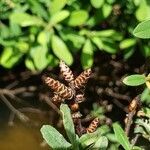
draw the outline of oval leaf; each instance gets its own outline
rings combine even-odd
[[[35,16],[30,15],[26,13],[12,13],[10,17],[10,20],[15,23],[20,25],[21,26],[25,27],[28,26],[33,26],[31,25],[39,26],[44,25],[44,23],[42,19]]]
[[[0,57],[0,63],[3,67],[11,69],[9,68],[11,68],[16,64],[19,62],[23,55],[23,53],[22,53],[18,50],[11,47],[6,47],[3,51]]]
[[[135,13],[136,18],[140,21],[143,21],[148,19],[149,17],[150,19],[150,12],[149,14],[150,10],[150,5],[146,3],[148,2],[145,0],[140,0],[140,4],[138,8]]]
[[[81,62],[84,69],[91,68],[91,67],[93,64],[93,58],[94,60],[93,55],[93,47],[91,42],[88,38],[84,45],[82,51],[81,58]]]
[[[50,9],[50,13],[53,14],[59,11],[60,10],[66,5],[67,1],[68,0],[55,0],[51,1]]]
[[[136,41],[135,39],[126,39],[122,41],[121,40],[120,47],[122,49],[126,49],[135,45]]]
[[[123,79],[123,83],[130,86],[137,86],[145,83],[146,82],[146,78],[145,75],[144,75],[134,74],[136,75],[131,75],[126,77]]]
[[[118,141],[123,147],[125,150],[131,150],[131,146],[125,133],[119,124],[115,123],[114,125],[113,123],[113,129],[115,133],[115,135]]]
[[[93,37],[92,40],[92,42],[96,45],[99,50],[102,50],[103,48],[103,44],[101,38],[97,37]]]
[[[71,65],[73,62],[73,58],[65,43],[58,37],[58,36],[54,35],[52,37],[52,49],[55,55],[60,59],[64,61],[69,65]]]
[[[50,22],[53,26],[54,25],[60,22],[65,19],[69,16],[69,11],[65,10],[61,10],[63,11],[60,11],[54,14],[50,20]]]
[[[98,8],[99,8],[103,5],[104,1],[105,0],[90,0],[91,3],[93,7]]]
[[[33,60],[31,58],[27,57],[25,60],[25,63],[26,67],[32,71],[35,71],[36,70]]]
[[[68,25],[72,26],[76,26],[83,25],[86,21],[87,20],[89,15],[88,15],[87,11],[81,10],[75,10],[77,11],[73,11],[70,16],[68,20]]]
[[[101,137],[101,133],[98,129],[96,132],[90,133],[85,134],[81,136],[79,140],[81,145],[83,149],[87,147],[91,146],[95,144],[96,141],[97,143],[97,140]]]
[[[42,70],[47,66],[49,62],[47,56],[48,50],[46,46],[35,46],[37,47],[33,47],[31,50],[31,54],[32,52],[31,57],[33,60],[35,66],[38,70]]]
[[[113,54],[117,53],[118,48],[116,44],[113,40],[104,39],[103,42],[103,50],[109,53]]]
[[[150,89],[149,88],[145,88],[141,95],[141,101],[147,103],[148,104],[149,103],[150,95]]]
[[[134,36],[145,39],[150,38],[150,20],[146,20],[148,21],[144,21],[137,25],[137,26],[134,30],[133,32]]]
[[[45,31],[41,31],[38,35],[37,40],[39,44],[45,46],[50,40],[51,34],[50,33]]]
[[[105,3],[102,8],[102,11],[104,19],[108,17],[111,13],[113,7],[110,5],[106,3]]]
[[[27,53],[29,49],[29,44],[27,42],[19,41],[18,41],[15,46],[16,46],[16,47],[19,51],[23,53]]]
[[[62,133],[61,135],[56,129],[49,125],[43,125],[40,131],[41,131],[43,137],[47,143],[52,149],[59,150],[65,150],[70,147],[71,147],[71,144],[67,142],[63,136],[62,137]]]
[[[75,149],[77,150],[78,148],[78,146],[76,141],[76,137],[73,121],[71,115],[70,109],[69,108],[67,104],[61,104],[60,109],[61,113],[62,111],[63,123],[64,127],[68,137],[74,148]]]

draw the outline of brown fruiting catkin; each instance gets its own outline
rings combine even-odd
[[[65,99],[71,99],[73,97],[73,93],[72,89],[59,82],[58,80],[54,80],[54,79],[49,77],[45,77],[44,80],[45,83],[57,94],[62,98]]]
[[[99,118],[95,118],[90,124],[88,128],[86,129],[87,131],[87,133],[94,133],[92,132],[96,131],[97,128],[100,122],[100,119]]]
[[[69,83],[70,82],[74,80],[74,77],[72,72],[70,68],[61,60],[59,65],[60,69],[60,71],[65,80]]]
[[[75,89],[79,89],[85,86],[85,85],[90,77],[91,73],[92,73],[91,69],[88,69],[84,71],[74,80],[74,85]]]

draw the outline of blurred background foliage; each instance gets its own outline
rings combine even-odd
[[[27,68],[33,71],[40,71],[49,66],[53,67],[58,65],[58,60],[61,59],[65,61],[70,66],[75,60],[76,56],[80,57],[80,61],[82,65],[83,69],[91,67],[93,64],[95,51],[101,51],[105,53],[114,54],[122,54],[125,60],[131,57],[135,51],[140,51],[144,57],[150,56],[150,42],[147,40],[141,40],[132,36],[133,28],[140,22],[150,17],[150,1],[146,0],[128,0],[124,1],[116,0],[83,0],[81,1],[73,0],[6,0],[1,0],[0,5],[0,49],[1,47],[0,56],[0,64],[2,67],[10,69],[19,64],[24,63]]]

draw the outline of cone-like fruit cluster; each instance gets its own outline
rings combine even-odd
[[[66,86],[58,81],[53,79],[54,78],[47,77],[45,78],[45,82],[58,96],[56,97],[60,98],[59,97],[63,99],[71,99],[73,97],[73,93],[72,89]],[[56,98],[55,94],[54,97]]]
[[[84,90],[87,82],[90,77],[92,72],[91,69],[88,69],[84,71],[76,78],[74,78],[74,76],[70,68],[62,61],[61,60],[59,65],[60,69],[60,72],[62,76],[67,83],[67,85],[64,84],[50,77],[43,77],[44,82],[54,91],[54,95],[52,99],[53,102],[56,103],[61,103],[65,101],[67,102],[71,110],[73,119],[80,119],[82,115],[81,114],[79,110],[79,103],[83,102],[85,100],[84,95]],[[95,118],[91,123],[87,129],[87,132],[90,133],[95,131],[99,123],[99,119],[97,118]]]
[[[53,98],[51,99],[56,102],[56,101],[60,102],[66,100],[70,100],[74,98],[75,99],[75,103],[80,103],[85,100],[84,96],[84,92],[83,91],[86,84],[88,80],[89,79],[92,72],[91,73],[91,69],[88,69],[84,71],[75,79],[74,80],[74,76],[70,68],[62,61],[60,61],[60,66],[59,64],[60,70],[60,72],[64,79],[68,84],[69,85],[66,85],[50,77],[43,77],[44,82],[51,88],[54,92],[55,93]]]

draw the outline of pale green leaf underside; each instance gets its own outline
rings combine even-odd
[[[50,147],[56,150],[67,150],[70,146],[71,148],[71,144],[66,141],[62,135],[62,134],[59,133],[56,129],[49,125],[43,125],[40,131],[41,131],[43,137],[47,143]]]
[[[78,146],[76,141],[76,137],[73,121],[71,115],[71,113],[69,107],[68,108],[67,104],[61,104],[60,109],[61,113],[62,111],[63,121],[64,127],[68,137],[73,146],[76,150],[78,149]]]
[[[136,75],[131,75],[126,77],[123,79],[123,83],[129,86],[137,86],[145,83],[146,81],[146,77],[144,75],[134,74]]]
[[[131,146],[126,135],[125,134],[125,133],[119,124],[115,123],[114,125],[113,123],[113,127],[115,134],[115,135],[118,141],[123,147],[125,150],[131,150]]]
[[[150,38],[150,20],[146,20],[148,21],[144,21],[137,25],[138,26],[134,29],[133,34],[137,37],[145,39]]]

